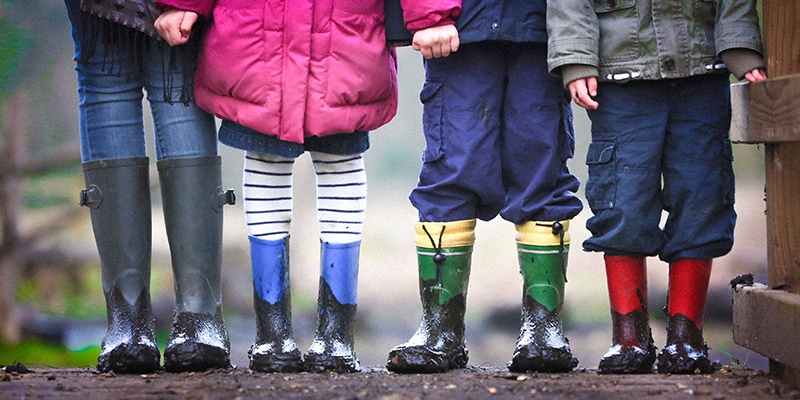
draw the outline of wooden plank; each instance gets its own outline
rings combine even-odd
[[[761,283],[750,286],[739,285],[734,289],[733,298],[733,338],[735,343],[764,355],[775,362],[788,366],[790,371],[800,369],[800,294],[779,290],[771,290]]]
[[[800,74],[756,82],[735,84],[731,86],[732,121],[731,126],[731,141],[743,143],[767,143],[800,142]]]
[[[781,145],[767,144],[765,150],[766,193],[768,278],[768,286],[773,287],[789,285],[796,291],[800,291],[800,214],[797,207],[800,202],[800,143],[786,143]]]

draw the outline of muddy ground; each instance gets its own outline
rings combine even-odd
[[[646,375],[604,376],[589,368],[565,374],[525,374],[509,373],[505,368],[490,367],[472,367],[443,374],[421,375],[401,375],[387,372],[384,368],[366,368],[358,374],[269,374],[253,373],[246,369],[217,370],[200,373],[129,375],[100,374],[93,369],[37,369],[27,374],[0,374],[0,399],[76,399],[85,400],[166,399],[194,400],[207,399],[383,399],[387,400],[416,399],[588,399],[641,400],[647,398],[759,399],[786,398],[800,399],[800,390],[775,380],[763,372],[750,369],[725,367],[712,375],[685,375],[665,376],[656,374]]]

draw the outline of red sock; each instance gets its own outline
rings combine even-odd
[[[610,303],[611,310],[620,314],[624,315],[638,309],[643,312],[647,302],[647,283],[646,262],[644,257],[614,256],[604,256],[607,278]]]
[[[702,325],[711,271],[712,259],[679,259],[670,265],[669,282],[669,300],[668,309],[671,316],[681,313],[694,322],[698,328],[702,330]]]

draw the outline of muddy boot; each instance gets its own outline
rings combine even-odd
[[[578,365],[578,361],[571,353],[568,339],[564,336],[561,315],[564,299],[567,257],[570,239],[568,233],[569,221],[557,222],[539,222],[531,221],[517,227],[517,247],[520,266],[524,281],[522,317],[522,325],[512,360],[508,365],[509,370],[515,372],[537,371],[544,372],[569,372]]]
[[[332,372],[343,373],[360,371],[360,364],[354,349],[354,328],[356,312],[358,268],[359,262],[360,241],[349,243],[337,243],[321,242],[321,265],[316,336],[304,357],[304,369],[309,372]]]
[[[176,303],[171,331],[164,354],[164,367],[169,372],[200,371],[212,368],[229,368],[230,343],[222,316],[221,295],[221,276],[223,204],[234,204],[234,192],[221,190],[220,158],[216,156],[192,158],[175,158],[159,161],[158,166],[167,234],[170,246]]]
[[[656,349],[652,337],[647,308],[647,290],[646,263],[644,257],[613,256],[604,256],[606,268],[612,319],[612,346],[599,362],[598,373],[603,374],[640,374],[651,373],[656,357]]]
[[[87,189],[81,192],[80,204],[91,208],[91,218],[101,264],[102,283],[106,301],[108,322],[97,367],[100,372],[113,371],[119,373],[151,373],[160,367],[160,357],[155,338],[155,323],[150,302],[151,214],[149,179],[149,162],[147,157],[126,158],[91,161],[83,164],[84,175]]]
[[[289,270],[289,237],[272,241],[250,236],[251,255],[254,287],[254,302],[257,330],[255,342],[248,351],[251,370],[263,372],[299,372],[303,370],[301,355],[293,337],[291,314],[291,304]]]
[[[671,264],[670,269],[667,332],[667,341],[666,345],[658,357],[658,372],[664,374],[669,373],[674,374],[713,373],[715,368],[708,358],[708,349],[702,334],[702,326],[712,261],[708,259],[681,259]]]
[[[468,359],[464,336],[465,330],[464,317],[472,251],[475,239],[474,233],[475,219],[442,223],[424,222],[416,224],[416,241],[418,257],[420,293],[423,312],[421,325],[409,341],[396,347],[389,352],[386,368],[390,371],[404,373],[439,373],[454,369],[466,367]]]

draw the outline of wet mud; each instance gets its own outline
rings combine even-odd
[[[434,288],[435,284],[422,284],[423,312],[421,324],[417,331],[408,342],[396,347],[390,351],[386,367],[389,371],[404,373],[441,373],[453,369],[465,368],[468,361],[468,351],[465,346],[464,333],[465,329],[464,320],[464,315],[466,307],[466,300],[464,294],[459,294],[444,302],[444,304],[438,305],[439,292]]]
[[[248,351],[251,369],[260,372],[299,372],[303,370],[302,358],[293,336],[291,317],[291,301],[289,292],[287,289],[280,301],[274,304],[265,301],[259,295],[254,295],[254,306],[256,314],[256,337],[255,342]]]
[[[598,372],[602,374],[644,374],[652,372],[657,350],[653,340],[648,315],[640,310],[635,310],[623,315],[612,310],[612,346],[599,363]]]
[[[524,295],[522,317],[522,327],[512,359],[508,366],[509,370],[516,372],[536,371],[541,372],[567,372],[578,366],[578,359],[573,356],[569,347],[569,340],[564,336],[562,320],[560,315],[561,305],[551,311],[529,295]]]
[[[303,364],[305,371],[318,373],[329,372],[345,373],[359,371],[361,367],[355,351],[354,336],[354,326],[357,307],[355,304],[342,304],[337,300],[328,284],[324,279],[320,278],[318,305],[317,327],[314,339],[309,349],[304,356]]]
[[[227,332],[222,317],[221,309],[219,307],[215,315],[200,313],[185,312],[177,313],[173,319],[172,330],[164,352],[164,367],[167,372],[203,371],[213,368],[226,368],[230,366],[230,344]]]
[[[102,349],[98,359],[97,369],[102,372],[114,371],[118,373],[149,373],[160,369],[160,354],[156,344],[155,333],[155,320],[153,316],[148,289],[143,289],[134,304],[129,304],[120,291],[115,286],[106,296],[106,304],[108,319],[108,325],[101,345]]]
[[[708,349],[700,330],[695,323],[683,314],[679,313],[674,316],[668,316],[667,337],[667,344],[658,357],[658,372],[663,373],[674,373],[678,374],[695,373],[712,373],[716,367],[708,358]]]

